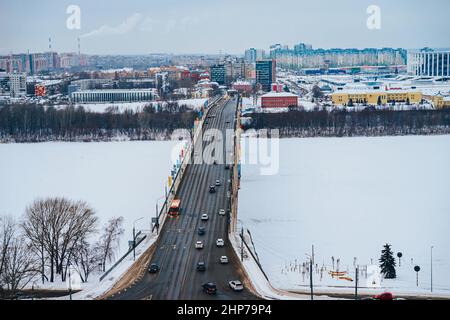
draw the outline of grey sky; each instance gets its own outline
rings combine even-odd
[[[82,52],[93,54],[141,54],[158,52],[173,53],[242,53],[248,47],[267,48],[270,44],[277,43],[292,45],[299,42],[311,43],[315,48],[354,47],[395,47],[416,48],[428,46],[433,47],[450,47],[450,1],[444,0],[273,0],[128,0],[124,1],[102,0],[41,0],[37,1],[23,0],[0,0],[0,53],[45,51],[48,47],[48,37],[52,37],[54,51],[76,51],[76,38],[82,36]],[[81,30],[69,30],[66,26],[66,8],[72,4],[81,6]],[[369,5],[378,5],[381,9],[381,30],[369,30],[366,25],[368,17],[366,10]]]

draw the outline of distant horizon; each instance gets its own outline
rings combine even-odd
[[[134,56],[157,55],[180,56],[224,56],[228,55],[239,56],[244,56],[246,52],[244,51],[255,47],[249,47],[241,53],[204,53],[200,52],[194,53],[186,53],[164,52],[135,53],[89,53],[81,52],[81,55],[94,56]],[[384,49],[399,49],[409,51],[417,50],[421,50],[425,48],[429,48],[435,50],[450,50],[450,47],[435,47],[425,46],[423,47],[414,48],[392,47],[367,47],[363,48],[353,47],[343,47],[339,48],[335,47],[331,48],[314,48],[314,46],[312,50],[326,50],[339,49],[343,50],[352,49],[362,50],[367,49],[375,49],[379,50]],[[61,54],[79,54],[75,51],[59,51],[51,49],[53,50],[33,51],[20,51],[8,53],[0,53],[0,56],[16,55],[23,54],[49,53],[49,52]],[[263,48],[254,48],[259,49],[266,50],[266,53],[271,52]],[[291,47],[288,49],[293,50],[293,48]]]

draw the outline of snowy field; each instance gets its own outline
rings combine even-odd
[[[371,264],[377,264],[384,244],[390,243],[395,254],[402,252],[401,268],[397,268],[398,279],[394,280],[383,280],[379,289],[400,293],[430,293],[430,274],[431,246],[433,246],[433,279],[434,293],[450,295],[450,196],[450,136],[423,136],[417,137],[403,137],[324,139],[281,139],[280,144],[280,169],[278,174],[271,176],[260,176],[260,168],[255,165],[244,165],[242,169],[242,184],[239,199],[239,222],[250,230],[263,266],[273,285],[283,289],[306,289],[309,284],[308,274],[303,266],[314,246],[315,259],[314,280],[317,289],[346,291],[355,285],[350,281],[333,279],[327,272],[336,269],[339,258],[339,271],[348,271],[347,276],[354,279],[354,265],[360,265],[360,270]],[[416,264],[420,266],[419,287],[416,287],[416,275],[413,269]],[[364,271],[360,275],[360,287],[368,286]]]
[[[124,225],[125,233],[122,239],[121,254],[126,252],[128,241],[132,239],[133,222],[142,217],[146,218],[136,223],[136,229],[141,230],[150,230],[151,218],[155,216],[155,202],[165,194],[164,187],[171,170],[171,154],[176,142],[114,142],[110,143],[53,143],[31,144],[0,144],[0,215],[10,215],[20,219],[28,205],[39,197],[62,196],[75,200],[87,201],[96,211],[100,219],[99,228],[111,218],[121,216],[125,218]]]

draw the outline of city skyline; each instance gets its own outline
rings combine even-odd
[[[26,12],[21,1],[3,0],[0,27],[5,31],[0,37],[0,54],[49,51],[49,38],[52,38],[52,50],[59,52],[78,52],[77,38],[81,38],[81,52],[87,54],[118,54],[131,55],[155,53],[180,54],[242,54],[250,47],[266,49],[273,43],[292,45],[301,42],[310,43],[315,48],[376,48],[389,47],[410,49],[425,47],[450,47],[450,43],[441,35],[450,33],[450,23],[445,15],[450,9],[450,2],[443,0],[435,0],[427,3],[402,0],[391,3],[385,0],[373,1],[348,0],[343,3],[328,2],[324,11],[324,0],[314,2],[304,1],[283,0],[275,4],[251,0],[240,4],[236,0],[211,2],[195,0],[188,3],[175,0],[165,2],[134,0],[119,4],[112,4],[103,0],[93,3],[85,0],[73,1],[55,1],[26,2]],[[366,8],[376,4],[381,10],[381,29],[371,30],[366,26],[369,15]],[[66,9],[73,4],[81,8],[80,29],[67,29],[67,19],[72,15]],[[425,20],[431,13],[434,19]],[[416,23],[422,19],[425,23]]]

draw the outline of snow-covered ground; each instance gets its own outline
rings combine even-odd
[[[127,110],[131,110],[135,112],[142,111],[146,106],[153,105],[165,105],[167,102],[159,101],[155,101],[151,102],[142,102],[120,103],[107,103],[85,104],[77,104],[77,106],[81,106],[90,111],[95,112],[105,112],[113,108],[117,108],[118,112],[123,112]],[[196,110],[202,107],[208,99],[185,99],[174,101],[181,105],[185,105],[189,108]],[[59,107],[65,107],[64,105]]]
[[[339,271],[348,271],[349,278],[354,278],[354,261],[362,270],[368,265],[377,264],[383,244],[390,243],[395,254],[401,251],[403,255],[397,280],[383,280],[380,289],[400,293],[430,293],[430,272],[431,246],[433,246],[433,276],[434,294],[450,295],[450,235],[448,231],[450,224],[450,199],[448,192],[450,185],[450,136],[423,136],[417,137],[403,137],[324,139],[281,139],[280,144],[280,169],[278,174],[271,176],[261,176],[259,166],[245,164],[242,169],[242,186],[239,197],[239,222],[250,230],[263,266],[273,285],[278,288],[295,290],[306,289],[309,284],[309,278],[303,263],[307,261],[314,244],[315,262],[318,266],[314,271],[314,281],[317,289],[326,291],[351,289],[354,284],[348,281],[332,279],[328,272],[335,269],[339,258]],[[420,266],[419,287],[416,287],[416,275],[413,268],[416,264]],[[361,272],[359,284],[367,287],[365,273]],[[332,256],[336,261],[333,269]]]

